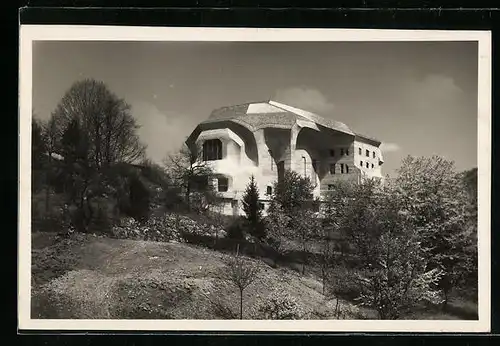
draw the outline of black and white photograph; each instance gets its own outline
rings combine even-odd
[[[368,30],[125,28],[26,26],[21,28],[20,137],[19,311],[24,328],[51,329],[259,330],[380,331],[489,331],[489,274],[491,116],[490,37],[488,32]]]

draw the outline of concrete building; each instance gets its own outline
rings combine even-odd
[[[381,142],[354,132],[343,123],[324,118],[316,114],[273,101],[264,101],[220,108],[213,111],[209,118],[196,127],[186,141],[188,146],[202,148],[203,152],[203,160],[209,163],[216,174],[214,184],[225,201],[224,214],[242,214],[241,200],[251,175],[255,177],[261,196],[262,203],[265,209],[274,182],[287,170],[293,170],[302,175],[309,177],[315,185],[314,195],[319,197],[338,179],[351,179],[358,181],[367,177],[382,177],[381,167],[384,162],[380,148]]]

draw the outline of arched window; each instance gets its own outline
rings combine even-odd
[[[203,160],[205,161],[220,160],[222,159],[222,142],[218,139],[212,139],[204,142],[203,147]]]

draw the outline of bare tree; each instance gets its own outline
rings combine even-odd
[[[209,179],[213,176],[213,172],[210,166],[203,160],[201,147],[197,145],[190,147],[185,144],[177,153],[168,155],[164,162],[167,171],[176,185],[182,189],[188,210],[191,210],[192,204],[192,196],[194,192],[214,192]]]
[[[89,142],[89,160],[96,168],[118,162],[134,163],[144,157],[145,147],[140,141],[136,131],[139,127],[131,113],[131,106],[110,91],[103,82],[90,79],[75,82],[66,93],[54,111],[53,116],[59,129],[66,129],[73,118],[78,118]]]
[[[228,282],[236,286],[239,292],[240,302],[240,319],[243,319],[243,293],[250,285],[256,281],[257,277],[259,271],[257,266],[253,263],[239,255],[238,249],[236,255],[227,261],[223,273],[223,279]]]

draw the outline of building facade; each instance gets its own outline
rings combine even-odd
[[[192,148],[200,148],[203,153],[202,159],[215,171],[214,185],[224,200],[223,214],[234,215],[243,214],[241,202],[246,187],[253,174],[260,192],[262,205],[265,211],[274,183],[288,170],[293,170],[305,177],[309,177],[315,186],[314,193],[315,197],[321,197],[323,192],[331,188],[335,181],[347,179],[357,181],[369,177],[382,178],[383,159],[379,141],[354,132],[343,123],[324,118],[313,113],[273,101],[265,101],[220,108],[214,110],[208,119],[197,126],[185,142]]]

